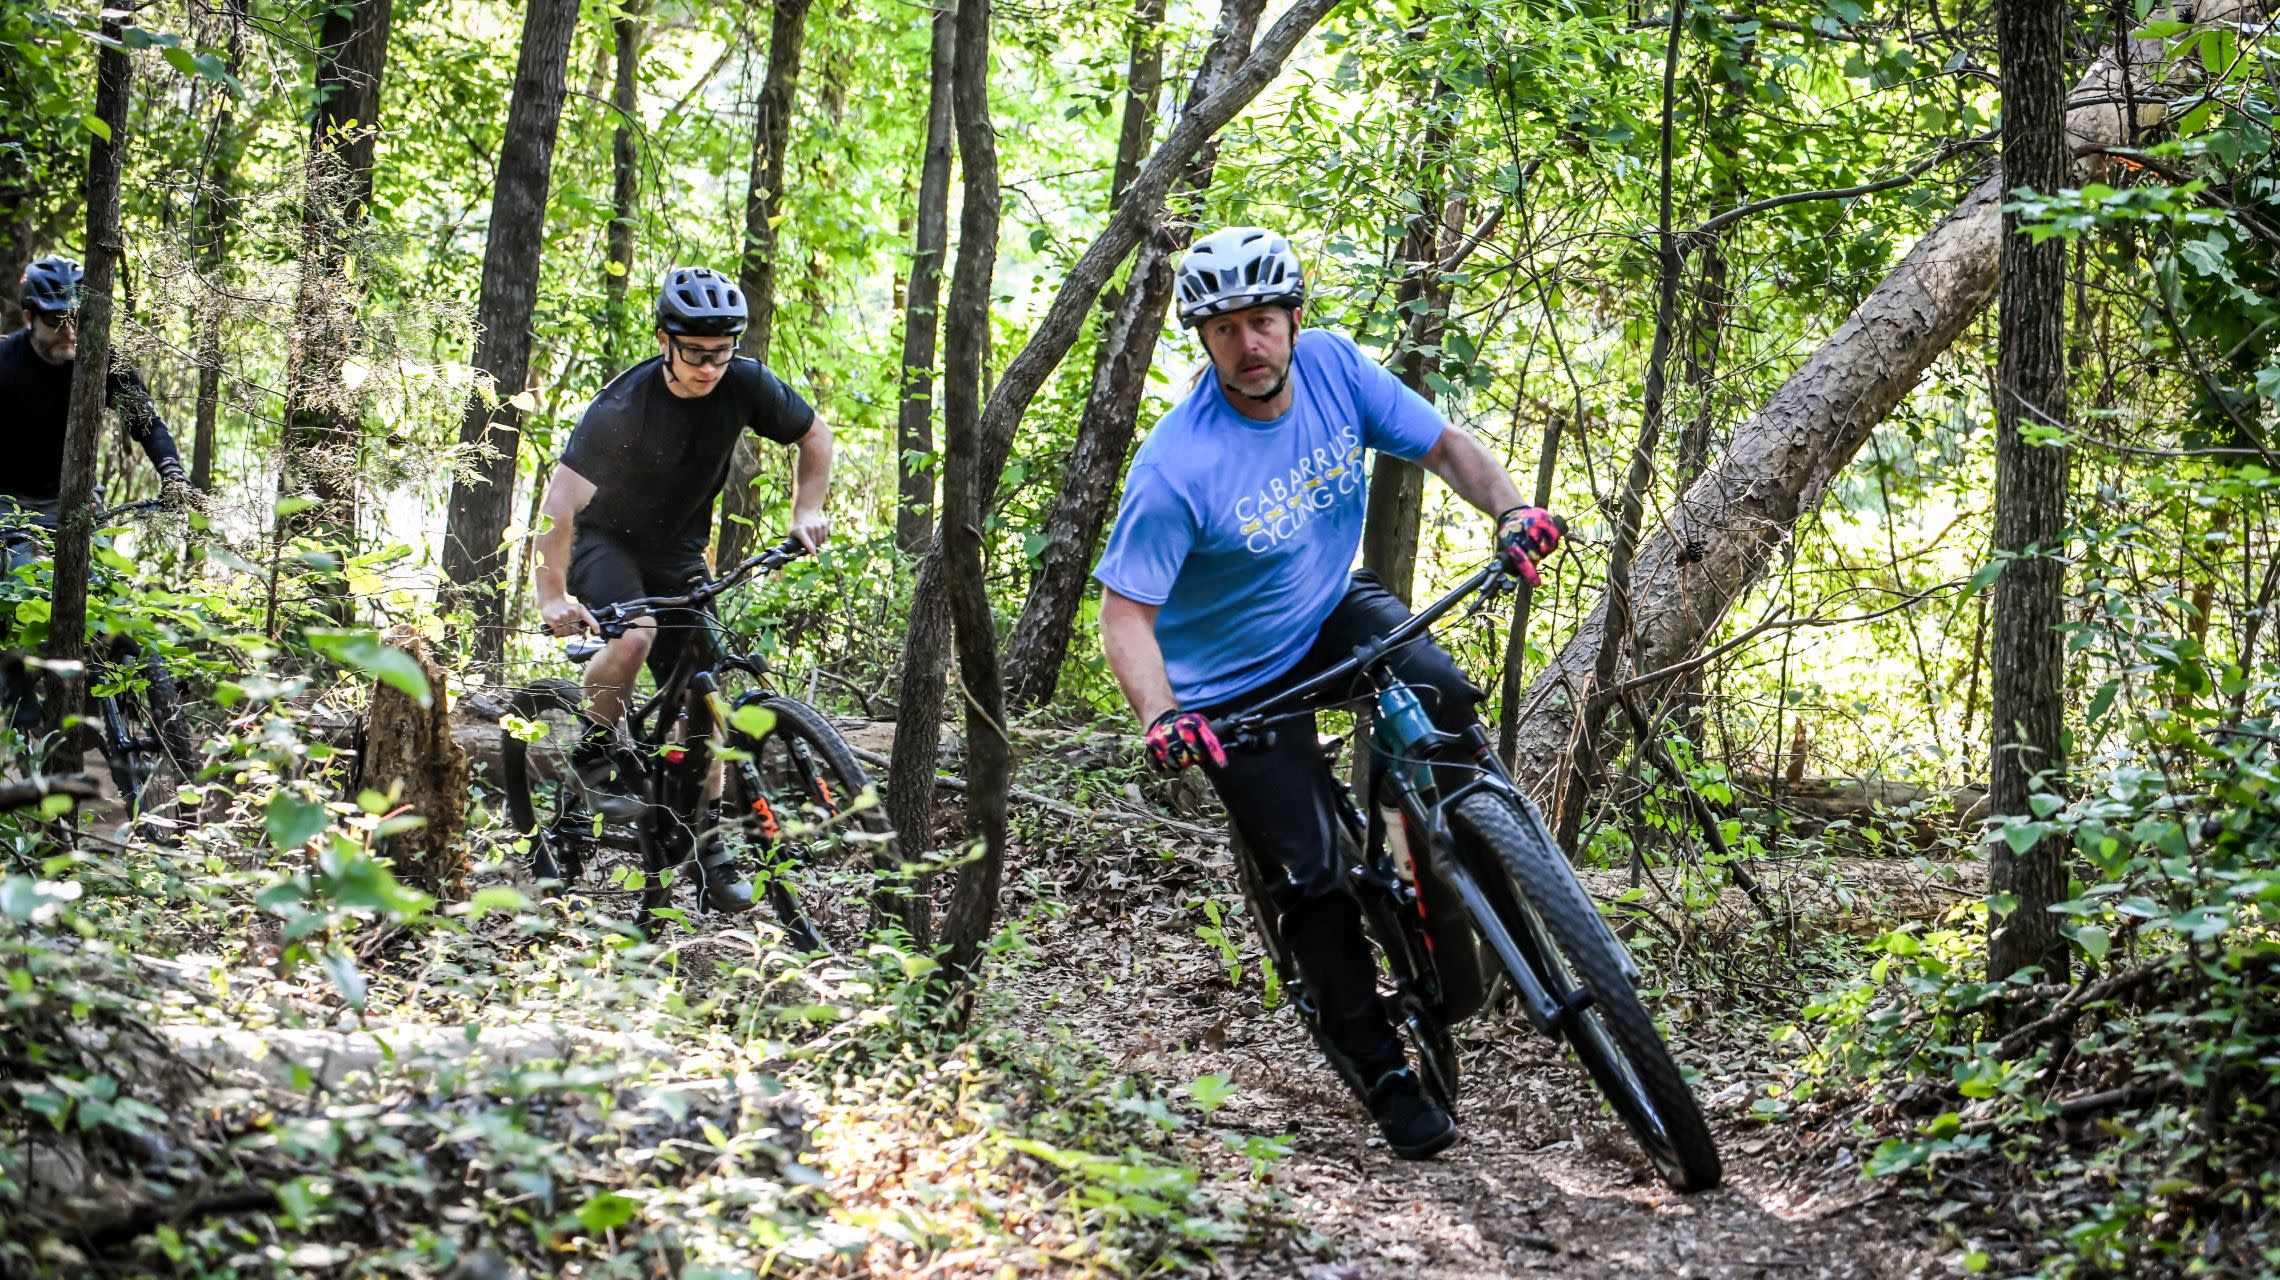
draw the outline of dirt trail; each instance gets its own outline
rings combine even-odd
[[[1299,1232],[1285,1248],[1229,1256],[1227,1275],[1335,1280],[1431,1280],[1507,1276],[1898,1278],[1938,1271],[1938,1252],[1901,1207],[1879,1198],[1837,1143],[1816,1153],[1772,1149],[1765,1130],[1739,1120],[1751,1090],[1744,1074],[1703,1082],[1728,1168],[1723,1190],[1685,1198],[1664,1189],[1617,1122],[1586,1100],[1589,1083],[1578,1068],[1524,1025],[1468,1027],[1461,1143],[1431,1163],[1394,1159],[1329,1071],[1288,1008],[1263,1009],[1255,949],[1240,918],[1225,921],[1243,945],[1244,977],[1231,988],[1224,954],[1196,936],[1202,913],[1159,897],[1152,903],[1086,911],[1028,925],[1027,939],[1048,962],[1015,979],[1018,1003],[1040,1032],[1057,1023],[1173,1093],[1202,1075],[1221,1073],[1237,1087],[1210,1122],[1216,1128],[1291,1141],[1293,1152],[1273,1165],[1271,1175]],[[1211,854],[1200,852],[1187,868],[1200,873]]]

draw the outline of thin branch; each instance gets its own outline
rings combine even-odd
[[[1933,168],[1969,148],[1994,142],[1999,136],[1999,131],[1991,131],[1977,137],[1945,145],[1931,155],[1894,177],[1846,188],[1787,193],[1742,205],[1714,217],[1696,227],[1688,234],[1697,237],[1707,235],[1753,214],[1792,204],[1810,201],[1855,198],[1908,185]]]

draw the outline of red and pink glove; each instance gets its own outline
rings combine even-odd
[[[1556,549],[1565,533],[1565,526],[1559,517],[1540,507],[1525,506],[1511,509],[1499,518],[1495,541],[1497,554],[1505,569],[1517,576],[1532,588],[1541,585],[1537,565]]]
[[[1145,736],[1151,762],[1161,771],[1175,774],[1190,766],[1208,761],[1215,766],[1225,767],[1227,757],[1207,718],[1195,712],[1174,709],[1164,713],[1151,724]]]

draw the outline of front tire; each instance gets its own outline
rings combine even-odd
[[[1511,901],[1499,905],[1504,924],[1524,952],[1534,951],[1545,989],[1568,1009],[1563,1033],[1611,1106],[1670,1186],[1681,1193],[1714,1190],[1723,1179],[1719,1155],[1697,1102],[1614,953],[1596,909],[1559,851],[1540,835],[1541,823],[1523,823],[1512,799],[1478,791],[1456,804],[1451,821],[1460,843],[1500,865],[1479,867],[1485,881],[1493,870],[1511,891]]]
[[[758,735],[731,726],[727,745],[743,758],[729,760],[723,782],[723,817],[742,843],[741,858],[757,893],[784,926],[793,945],[806,953],[857,957],[881,927],[900,926],[908,933],[918,898],[907,881],[899,844],[874,785],[850,748],[822,714],[794,698],[757,691],[735,700],[736,712],[751,706],[765,712],[769,723]]]

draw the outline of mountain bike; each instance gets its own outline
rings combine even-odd
[[[804,554],[797,541],[787,541],[680,595],[641,598],[594,610],[600,639],[581,637],[565,646],[568,660],[583,664],[644,617],[683,637],[675,663],[648,699],[630,707],[613,734],[614,786],[594,787],[572,765],[571,756],[586,728],[583,690],[570,680],[546,679],[522,688],[509,699],[502,749],[502,782],[512,827],[530,840],[533,870],[539,879],[576,885],[613,852],[635,856],[606,875],[605,885],[640,899],[636,921],[645,931],[686,914],[671,906],[682,868],[706,837],[724,839],[795,947],[806,953],[857,954],[871,933],[901,910],[891,880],[901,867],[898,843],[870,781],[848,745],[820,712],[772,687],[761,655],[735,652],[713,605],[723,594]],[[717,818],[709,794],[715,762],[723,766]]]
[[[102,753],[117,792],[131,817],[139,820],[161,814],[172,807],[174,788],[164,780],[169,770],[175,781],[188,782],[198,773],[198,756],[176,683],[156,644],[146,635],[97,632],[89,636],[83,724]],[[0,675],[0,709],[31,745],[35,760],[60,749],[68,756],[76,753],[69,737],[55,738],[64,728],[60,714],[40,694],[41,677],[53,678],[12,653]],[[45,540],[53,530],[42,520],[0,529],[0,564],[6,576],[49,557]],[[97,527],[106,527],[122,517],[165,509],[162,501],[151,499],[109,508],[98,514]],[[40,610],[27,620],[45,621],[45,594],[18,601],[13,617],[25,621],[27,604]]]
[[[1699,1107],[1636,992],[1637,969],[1594,905],[1529,799],[1513,782],[1479,724],[1460,734],[1441,731],[1428,719],[1416,691],[1393,672],[1387,660],[1470,597],[1469,620],[1511,585],[1503,571],[1492,564],[1397,628],[1312,679],[1211,723],[1229,752],[1269,745],[1280,724],[1340,706],[1372,704],[1362,796],[1339,789],[1347,883],[1382,959],[1386,981],[1380,992],[1390,1019],[1412,1042],[1424,1081],[1444,1107],[1455,1112],[1460,1068],[1452,1028],[1487,1004],[1490,966],[1501,973],[1524,1016],[1539,1032],[1568,1043],[1668,1186],[1689,1193],[1719,1186],[1721,1161]],[[1260,860],[1236,840],[1237,869],[1247,903],[1306,1026],[1348,1088],[1366,1100],[1366,1082],[1325,1032],[1282,939]],[[1444,795],[1435,767],[1469,775]]]

